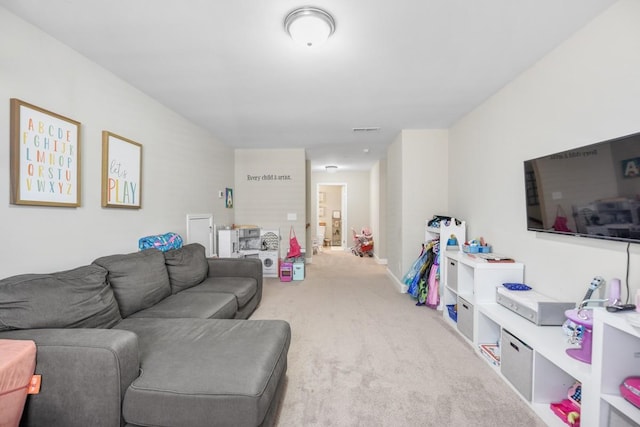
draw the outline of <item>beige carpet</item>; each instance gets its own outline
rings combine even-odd
[[[258,319],[278,318],[289,321],[292,328],[292,338],[288,360],[288,382],[277,423],[279,427],[304,426],[545,426],[515,393],[457,333],[444,323],[440,312],[424,307],[418,307],[408,295],[398,293],[386,272],[385,266],[377,265],[372,258],[360,258],[345,252],[325,251],[313,256],[313,264],[306,264],[306,277],[304,281],[283,283],[276,279],[265,279],[263,303],[251,318]]]

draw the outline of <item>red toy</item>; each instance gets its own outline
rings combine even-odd
[[[365,254],[373,258],[373,240],[372,233],[370,229],[365,226],[362,230],[361,234],[357,234],[353,228],[352,230],[353,234],[354,245],[351,249],[352,253],[357,256],[363,257]]]

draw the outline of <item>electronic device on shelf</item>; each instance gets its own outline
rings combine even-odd
[[[517,314],[537,325],[552,325],[556,326],[561,325],[565,322],[565,311],[575,307],[575,303],[569,302],[562,302],[541,294],[533,290],[522,291],[518,290],[511,290],[503,286],[496,286],[496,302]]]
[[[607,311],[612,312],[626,311],[635,310],[637,305],[633,304],[615,304],[613,305],[608,305],[606,308]]]
[[[628,311],[637,309],[635,304],[626,304],[622,302],[621,297],[621,284],[619,279],[612,279],[609,285],[610,289],[608,302],[610,303],[606,306],[606,310],[613,313],[621,311]]]
[[[595,276],[592,280],[585,295],[582,300],[583,301],[588,300],[592,298],[593,292],[605,284],[605,279],[600,276]]]

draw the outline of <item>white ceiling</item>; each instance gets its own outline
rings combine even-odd
[[[207,128],[224,143],[237,148],[304,148],[314,170],[322,169],[326,164],[337,164],[341,170],[366,170],[386,153],[386,148],[402,129],[425,129],[448,128],[616,1],[612,0],[319,0],[311,5],[328,10],[336,20],[336,32],[325,45],[312,49],[294,44],[283,31],[283,18],[294,8],[308,4],[302,0],[0,0],[0,5],[38,27],[193,122]],[[380,127],[381,131],[354,133],[352,127]]]

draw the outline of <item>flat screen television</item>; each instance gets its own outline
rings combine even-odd
[[[525,161],[524,165],[527,225],[528,230],[619,241],[640,242],[640,133],[634,134]]]

